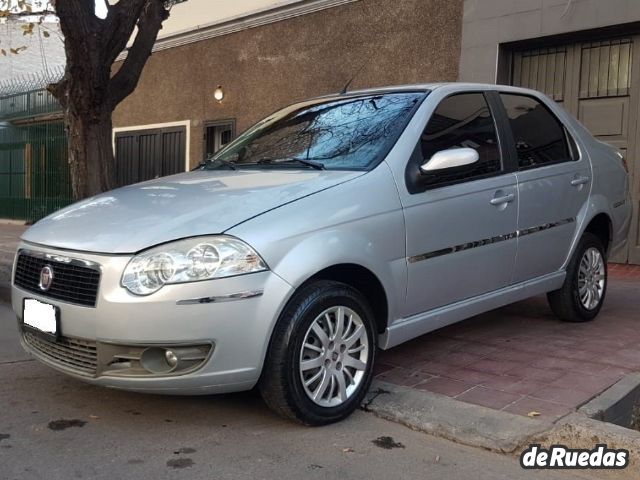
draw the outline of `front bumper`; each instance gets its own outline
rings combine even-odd
[[[12,284],[12,305],[21,325],[23,299],[32,298],[60,307],[60,330],[64,338],[95,345],[98,359],[104,359],[105,354],[113,345],[140,346],[166,345],[170,346],[211,345],[211,351],[202,365],[188,373],[167,375],[115,375],[99,364],[95,372],[82,371],[66,363],[58,361],[22,338],[23,347],[44,363],[58,370],[87,382],[104,386],[142,392],[180,394],[207,394],[245,390],[253,387],[259,378],[272,330],[281,311],[294,289],[271,271],[215,280],[166,286],[150,296],[142,297],[132,295],[120,285],[121,274],[131,257],[127,255],[111,256],[62,251],[23,243],[18,248],[67,256],[98,263],[101,270],[100,284],[95,308],[71,304],[27,291]],[[193,299],[226,297],[225,302],[193,303]],[[244,292],[255,293],[246,298]]]

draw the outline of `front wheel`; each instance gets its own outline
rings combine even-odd
[[[548,293],[548,301],[554,313],[562,320],[572,322],[584,322],[594,319],[598,314],[605,299],[607,284],[607,266],[605,250],[601,240],[596,236],[587,232],[582,237],[568,266],[565,281],[561,289]]]
[[[274,330],[260,385],[261,394],[268,406],[281,415],[308,425],[321,425],[338,421],[349,415],[359,406],[371,383],[376,347],[376,331],[372,312],[366,300],[361,293],[346,284],[330,281],[317,281],[306,286],[296,293],[285,309]]]

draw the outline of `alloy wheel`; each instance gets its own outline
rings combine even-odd
[[[334,407],[343,404],[357,391],[365,376],[369,354],[369,340],[364,322],[354,310],[344,306],[334,306],[324,311],[314,319],[305,335],[300,354],[299,365],[300,375],[305,392],[314,403],[323,407]]]
[[[590,246],[585,252],[580,262],[578,277],[578,289],[580,301],[583,307],[589,310],[594,310],[599,304],[603,295],[605,286],[606,278],[604,258],[598,249]]]

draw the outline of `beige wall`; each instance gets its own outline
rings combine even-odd
[[[497,66],[499,44],[633,22],[640,21],[640,0],[464,0],[464,10],[462,44],[460,63],[460,81],[495,82]]]
[[[136,91],[118,107],[114,115],[114,127],[134,126],[191,120],[190,141],[191,163],[196,164],[203,156],[203,122],[232,118],[236,119],[239,132],[269,113],[292,102],[313,96],[340,91],[344,84],[368,58],[367,64],[353,84],[353,88],[436,81],[454,81],[458,74],[462,8],[461,0],[363,0],[227,35],[155,52],[148,62]],[[213,98],[213,91],[219,84],[224,86],[226,96],[224,102],[218,104]]]
[[[159,34],[160,39],[179,33],[210,25],[224,22],[231,19],[270,9],[292,4],[298,3],[302,0],[190,0],[173,6],[169,17],[165,22]]]

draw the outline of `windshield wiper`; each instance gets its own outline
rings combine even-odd
[[[221,159],[208,159],[204,162],[203,166],[206,168],[211,165],[212,165],[216,166],[213,164],[217,163],[220,165],[227,167],[232,170],[237,170],[237,167],[234,162]]]
[[[297,158],[285,158],[276,160],[272,158],[266,157],[262,158],[256,162],[259,165],[270,165],[287,164],[296,163],[310,167],[317,170],[325,170],[326,168],[323,164],[315,162],[308,160]]]

